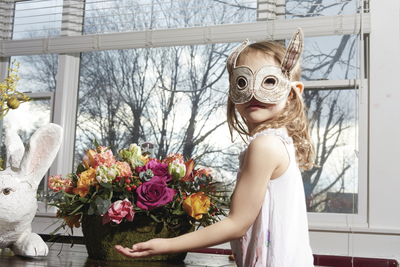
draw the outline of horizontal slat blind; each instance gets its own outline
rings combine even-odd
[[[25,1],[9,0],[1,0],[0,5],[0,25],[3,40],[10,39],[14,40],[57,37],[69,35],[86,35],[129,32],[179,28],[186,28],[245,23],[267,20],[349,15],[358,13],[359,7],[359,1],[355,0],[239,0],[126,0],[32,0]]]
[[[237,23],[248,22],[252,22],[257,20],[257,1],[253,0],[222,1],[206,0],[180,0],[176,1],[166,0],[153,1],[155,0],[130,1],[110,0],[90,0],[86,2],[84,24],[84,34],[95,34],[115,32],[121,32],[173,28],[180,28],[200,26],[206,26]]]
[[[338,17],[331,17],[309,18],[285,20],[265,21],[249,23],[222,25],[213,26],[212,28],[204,27],[199,27],[132,32],[126,33],[117,33],[97,35],[89,35],[30,40],[4,41],[2,52],[0,44],[0,50],[5,56],[12,55],[31,55],[47,53],[70,53],[91,51],[123,49],[150,47],[172,46],[214,43],[240,42],[247,38],[253,41],[265,39],[279,40],[291,38],[292,34],[298,27],[302,28],[306,37],[314,37],[321,36],[338,35],[338,32],[343,35],[359,33],[361,25],[360,22],[360,15],[346,15]],[[364,34],[370,33],[370,14],[364,14],[363,25]]]

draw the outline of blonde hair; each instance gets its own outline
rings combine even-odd
[[[302,97],[294,85],[289,94],[287,102],[284,109],[273,118],[265,121],[259,125],[250,133],[248,130],[246,119],[241,116],[237,112],[234,104],[228,96],[227,103],[227,119],[232,141],[234,140],[233,135],[233,130],[237,131],[242,139],[244,140],[243,136],[252,136],[256,133],[269,128],[277,129],[284,127],[287,129],[289,135],[293,140],[297,162],[300,168],[304,170],[310,169],[314,166],[315,154],[315,150],[313,142],[310,136],[309,122],[307,118],[305,109]],[[278,43],[264,41],[262,42],[254,43],[246,47],[239,56],[238,61],[242,58],[249,55],[256,56],[273,57],[280,65],[283,59],[286,49]],[[292,72],[292,81],[299,81],[301,74],[301,69],[298,63]]]

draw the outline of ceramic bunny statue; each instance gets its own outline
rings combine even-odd
[[[49,124],[40,128],[34,133],[25,149],[21,140],[17,134],[11,130],[6,131],[5,143],[7,151],[6,169],[0,172],[0,248],[10,247],[14,254],[28,257],[41,256],[47,256],[48,252],[48,248],[46,244],[38,234],[32,232],[31,224],[37,209],[36,191],[40,182],[55,158],[59,150],[62,139],[62,128],[55,124]]]

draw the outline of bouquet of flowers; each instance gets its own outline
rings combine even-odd
[[[163,223],[171,229],[180,224],[190,222],[193,226],[197,223],[203,227],[219,220],[219,215],[226,215],[219,205],[224,202],[220,198],[219,182],[214,182],[210,168],[196,169],[193,158],[185,161],[180,153],[171,153],[163,160],[150,158],[147,152],[142,153],[140,146],[132,143],[129,148],[118,151],[118,161],[110,149],[99,145],[95,142],[95,149],[86,150],[82,162],[77,168],[76,172],[67,175],[65,179],[58,175],[49,178],[48,186],[54,192],[52,205],[58,208],[57,217],[64,219],[63,223],[55,232],[67,225],[71,228],[80,226],[81,215],[97,215],[102,216],[102,224],[119,224],[123,221],[132,222],[136,214],[143,213],[150,217],[157,223]]]

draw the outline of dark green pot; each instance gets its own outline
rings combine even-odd
[[[113,247],[118,244],[124,247],[132,247],[133,244],[146,241],[155,238],[170,238],[190,232],[194,230],[193,226],[188,223],[176,229],[171,230],[162,223],[157,223],[151,218],[146,215],[140,214],[135,214],[133,222],[124,221],[117,225],[110,223],[103,225],[101,216],[83,216],[82,221],[82,229],[88,254],[90,258],[105,260],[120,260],[143,261],[183,261],[188,252],[160,255],[148,258],[135,259],[127,258],[119,254]]]

